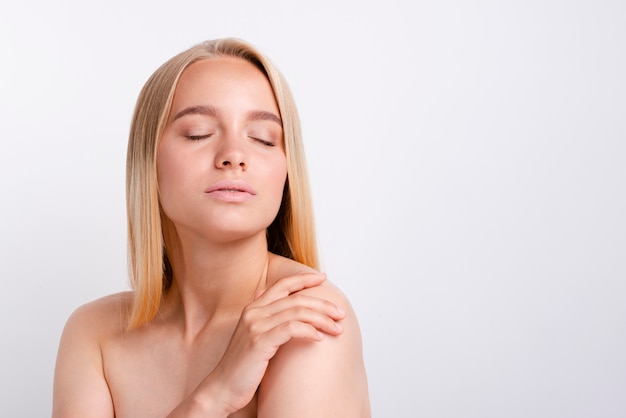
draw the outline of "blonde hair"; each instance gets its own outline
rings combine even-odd
[[[279,110],[282,121],[287,165],[287,179],[279,212],[267,231],[268,249],[275,253],[295,260],[318,270],[318,258],[311,197],[299,118],[294,100],[286,81],[276,67],[254,47],[242,40],[231,38],[225,38],[200,43],[173,57],[156,70],[143,87],[137,101],[132,121],[128,145],[126,191],[127,203],[129,266],[130,283],[134,291],[134,299],[127,329],[134,329],[150,321],[157,313],[163,293],[171,285],[172,274],[165,248],[163,229],[163,220],[159,202],[156,163],[158,145],[168,119],[174,94],[179,78],[186,68],[199,60],[225,56],[241,58],[253,64],[265,74],[271,85]]]

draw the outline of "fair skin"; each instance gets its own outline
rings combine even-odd
[[[53,418],[230,417],[316,417],[369,418],[369,406],[358,324],[347,299],[321,274],[296,262],[267,252],[266,229],[279,209],[287,172],[280,117],[269,82],[256,67],[244,60],[222,57],[199,61],[186,69],[178,83],[168,123],[158,148],[157,161],[160,200],[165,217],[164,230],[174,278],[171,288],[165,293],[158,314],[150,323],[131,331],[124,330],[132,299],[129,292],[105,297],[79,308],[68,320],[60,345],[55,373]]]

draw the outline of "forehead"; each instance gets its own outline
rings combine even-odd
[[[192,64],[184,70],[176,86],[173,106],[182,101],[201,101],[215,99],[224,100],[225,97],[240,97],[247,96],[263,101],[270,101],[275,105],[274,93],[268,79],[262,71],[249,61],[240,58],[230,57],[215,57],[200,60]]]
[[[229,56],[214,56],[216,57],[205,58],[198,60],[191,64],[183,71],[182,78],[197,77],[201,75],[211,75],[215,77],[229,77],[253,75],[257,75],[266,78],[261,70],[253,64],[245,59]]]

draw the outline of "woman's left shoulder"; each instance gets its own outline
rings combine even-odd
[[[326,343],[312,345],[321,348],[328,350],[336,350],[338,355],[341,352],[361,352],[361,332],[356,314],[348,298],[344,293],[333,281],[332,277],[327,277],[327,279],[319,285],[298,291],[298,293],[304,295],[326,300],[334,304],[345,312],[345,317],[339,323],[343,331],[338,337],[332,337],[328,336]],[[318,271],[293,260],[278,256],[273,256],[275,257],[271,262],[271,275],[273,282],[282,278],[303,273],[318,273]],[[298,346],[298,343],[287,344],[293,346]],[[268,282],[268,286],[274,283]],[[282,349],[283,352],[288,350]]]
[[[282,346],[270,362],[259,392],[259,417],[269,417],[297,416],[304,418],[316,416],[351,418],[369,417],[369,405],[366,373],[362,353],[361,335],[356,315],[346,295],[329,278],[320,285],[301,290],[297,293],[317,298],[328,300],[346,312],[345,316],[339,323],[343,331],[337,336],[325,335],[322,341],[292,340]],[[287,261],[280,260],[282,271],[286,276],[316,271],[291,260]],[[288,408],[284,400],[289,399]]]
[[[270,271],[268,275],[268,286],[270,286],[275,282],[282,278],[294,275],[306,273],[319,273],[317,270],[291,259],[276,255],[272,255],[270,266]],[[329,276],[321,285],[301,290],[299,293],[320,298],[326,299],[336,304],[343,309],[348,309],[352,311],[348,298],[333,281]]]

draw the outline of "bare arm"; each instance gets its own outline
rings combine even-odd
[[[102,358],[96,329],[92,325],[99,320],[97,312],[89,307],[82,307],[73,313],[67,322],[62,335],[57,357],[54,380],[52,418],[113,418],[115,414],[111,397],[103,372]]]
[[[300,292],[332,301],[347,311],[347,315],[341,322],[343,333],[337,336],[325,335],[322,341],[314,343],[302,340],[293,340],[282,346],[271,361],[259,390],[258,418],[285,418],[289,417],[308,418],[319,417],[334,418],[370,418],[370,410],[366,375],[363,361],[360,331],[355,315],[345,297],[329,284]]]

